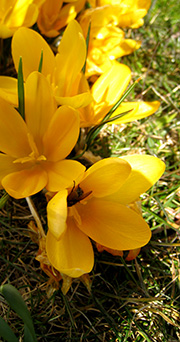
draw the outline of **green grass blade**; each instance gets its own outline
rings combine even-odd
[[[19,60],[18,73],[18,110],[23,119],[25,119],[25,111],[24,94],[24,84],[23,77],[22,62],[22,58],[21,56]]]
[[[9,198],[9,196],[6,192],[0,199],[0,209],[2,209],[5,205]]]
[[[88,28],[88,30],[86,40],[86,59],[84,65],[82,69],[83,74],[85,74],[86,67],[86,63],[88,52],[89,43],[90,35],[91,23],[90,21]]]
[[[129,95],[136,85],[141,79],[141,77],[134,82],[114,105],[105,116],[100,123],[100,124],[95,126],[91,129],[90,130],[87,135],[86,140],[87,150],[88,148],[93,140],[94,140],[100,131],[106,123],[111,122],[119,118],[124,116],[130,112],[130,110],[128,111],[115,116],[116,117],[111,118],[111,116],[114,112],[126,98]]]
[[[103,122],[110,118],[112,114],[120,105],[126,98],[129,95],[136,85],[141,79],[141,77],[139,77],[127,90],[123,95],[115,104],[106,115],[103,119],[102,122]]]
[[[13,286],[9,284],[5,284],[0,287],[0,291],[10,306],[20,317],[27,326],[29,330],[31,333],[33,340],[33,342],[35,342],[37,341],[31,316],[23,299],[17,289]]]
[[[41,52],[40,62],[39,63],[38,72],[42,73],[40,72],[42,72],[43,60],[43,49]]]
[[[97,136],[104,125],[110,122],[112,122],[124,116],[130,112],[132,110],[128,110],[130,111],[127,111],[123,113],[117,115],[112,118],[106,119],[106,120],[101,122],[99,125],[95,126],[89,131],[87,135],[86,140],[87,150],[88,148],[91,144],[91,143],[96,137]]]
[[[0,315],[0,337],[1,337],[5,340],[9,342],[18,342],[18,340],[14,333],[9,326]]]

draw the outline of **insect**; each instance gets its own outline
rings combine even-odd
[[[78,202],[82,200],[92,193],[92,191],[90,191],[86,193],[81,189],[79,185],[76,187],[75,188],[75,183],[74,181],[74,185],[72,189],[67,198],[68,207],[70,207],[77,203]]]

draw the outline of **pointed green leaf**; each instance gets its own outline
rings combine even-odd
[[[141,77],[139,78],[130,86],[129,87],[127,90],[123,95],[115,104],[106,115],[103,119],[102,122],[103,122],[108,119],[109,119],[109,118],[112,114],[120,105],[126,98],[136,85],[141,79]]]
[[[25,112],[24,95],[24,84],[23,77],[22,62],[22,58],[21,56],[19,60],[18,73],[18,110],[23,119],[25,119]]]
[[[33,340],[33,342],[35,342],[37,341],[31,316],[23,299],[17,289],[13,286],[9,284],[5,284],[0,287],[0,291],[6,300],[9,304],[12,309],[16,312],[27,326],[29,330],[31,333]]]
[[[86,137],[86,144],[87,148],[85,149],[89,149],[88,148],[93,140],[94,140],[102,128],[106,123],[111,122],[119,118],[124,116],[131,111],[127,111],[118,115],[114,116],[116,117],[111,118],[111,116],[115,110],[116,110],[129,94],[135,86],[141,79],[141,77],[140,77],[131,85],[123,95],[115,104],[109,111],[98,125],[95,126],[90,129]]]
[[[26,324],[24,326],[24,342],[34,342],[34,340],[31,333],[28,328]]]
[[[88,30],[86,40],[86,59],[84,65],[82,69],[83,74],[85,74],[86,66],[87,57],[88,53],[89,42],[90,36],[91,23],[90,21],[88,28]]]
[[[93,140],[94,140],[99,133],[103,126],[108,123],[111,122],[112,122],[124,116],[130,112],[131,111],[133,110],[128,110],[130,111],[127,111],[123,113],[121,113],[111,118],[107,119],[99,124],[100,125],[95,126],[89,131],[87,135],[86,140],[87,150],[88,148]]]
[[[18,340],[14,333],[9,326],[4,320],[1,316],[0,319],[0,337],[2,337],[5,341],[12,342],[18,342]]]
[[[39,63],[38,72],[42,73],[40,72],[42,72],[43,58],[43,49],[41,52],[40,62]]]

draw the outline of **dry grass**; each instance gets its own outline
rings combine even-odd
[[[180,340],[180,312],[179,307],[180,293],[179,242],[180,206],[180,194],[179,181],[180,177],[179,160],[179,100],[178,96],[180,76],[178,66],[178,59],[180,55],[180,37],[177,28],[178,5],[174,0],[169,1],[167,9],[166,1],[158,0],[151,9],[146,20],[146,25],[134,32],[143,42],[142,48],[132,55],[121,60],[130,66],[134,73],[135,78],[145,72],[144,81],[137,86],[130,98],[141,98],[148,100],[161,100],[161,106],[158,112],[151,117],[121,127],[113,126],[102,131],[96,140],[92,148],[93,153],[103,157],[112,156],[117,156],[130,153],[146,153],[155,155],[164,160],[166,164],[166,172],[158,183],[146,194],[142,195],[142,204],[144,217],[152,229],[153,236],[150,243],[142,249],[136,261],[127,262],[122,258],[113,256],[105,252],[101,254],[95,250],[95,267],[90,275],[91,283],[91,293],[79,279],[74,280],[67,295],[63,295],[60,289],[54,292],[51,287],[47,286],[48,277],[41,269],[35,258],[38,249],[36,243],[31,240],[27,226],[32,219],[29,209],[25,200],[17,201],[9,197],[0,212],[1,237],[0,276],[1,284],[9,282],[19,290],[27,304],[32,316],[38,340],[43,342],[68,341],[81,341],[88,342],[99,341],[174,342]],[[8,322],[17,336],[21,335],[23,327],[21,322],[2,299],[0,303],[2,315]],[[46,217],[45,200],[43,194],[36,194],[33,199],[45,230],[46,230]],[[9,75],[11,70],[9,66]]]

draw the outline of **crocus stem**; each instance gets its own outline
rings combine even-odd
[[[41,237],[45,237],[45,235],[42,224],[36,209],[32,200],[30,197],[26,197],[26,200],[29,207],[31,213],[35,221]]]

